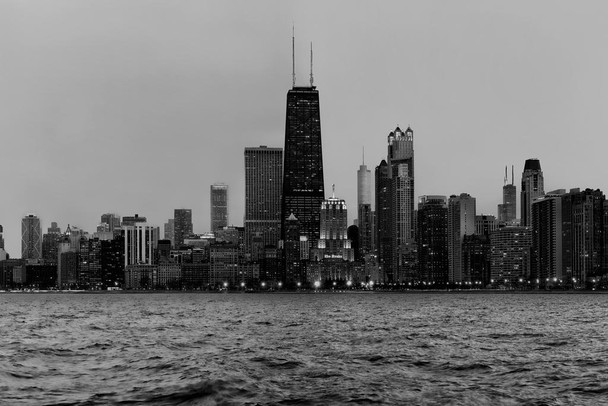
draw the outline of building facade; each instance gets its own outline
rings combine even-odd
[[[210,186],[211,214],[211,231],[214,232],[218,229],[228,226],[228,185],[222,184],[214,184]]]
[[[447,200],[446,196],[430,195],[419,197],[417,216],[418,225],[417,231],[419,280],[423,282],[433,282],[437,284],[447,284],[449,264],[448,257],[448,213]]]
[[[281,224],[281,201],[283,166],[283,150],[279,148],[269,148],[265,146],[245,148],[244,158],[245,162],[245,217],[244,221],[246,240],[246,249],[253,259],[258,261],[263,254],[264,247],[268,245],[277,246],[281,236],[280,230]]]
[[[40,219],[35,214],[30,214],[22,218],[22,237],[21,241],[22,253],[22,259],[31,260],[42,260],[42,235]]]
[[[358,219],[359,241],[359,249],[362,256],[373,253],[373,226],[372,201],[372,194],[371,171],[367,169],[367,165],[361,164],[357,173],[357,211]]]
[[[311,247],[315,247],[319,239],[320,229],[320,215],[321,205],[325,197],[322,153],[319,92],[312,84],[308,87],[293,87],[287,94],[286,118],[281,211],[281,240],[286,240],[286,232],[287,222],[292,214],[298,219],[300,232],[302,236],[306,237]]]
[[[462,253],[462,243],[465,235],[471,235],[475,233],[476,200],[468,194],[463,193],[458,196],[454,195],[450,196],[448,203],[448,244],[449,266],[449,282],[455,283],[470,282],[470,276],[463,272]]]
[[[174,247],[179,248],[184,244],[184,239],[191,235],[193,232],[192,213],[192,209],[174,209],[174,221],[173,226],[174,242],[173,240]]]
[[[532,223],[532,202],[537,198],[544,195],[544,179],[539,159],[529,159],[525,161],[524,170],[522,174],[521,195],[521,203],[520,205],[521,211],[520,226],[530,226]]]

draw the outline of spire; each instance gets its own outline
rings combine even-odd
[[[362,165],[365,165],[364,156],[364,145],[362,148]]]
[[[314,87],[313,70],[313,52],[312,43],[311,41],[310,48],[310,86],[313,87]]]
[[[296,84],[295,67],[295,28],[292,24],[292,85],[294,88]]]
[[[505,171],[504,182],[504,186],[506,186],[508,181],[507,168],[507,166],[505,166]]]
[[[332,198],[336,199],[335,198],[335,184],[332,184]]]
[[[512,165],[512,178],[511,185],[514,185],[514,165]]]

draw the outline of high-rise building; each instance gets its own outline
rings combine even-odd
[[[521,197],[521,217],[520,224],[523,226],[531,226],[531,217],[532,203],[534,199],[543,195],[544,195],[544,182],[543,173],[541,169],[540,161],[537,159],[527,159],[525,162],[524,170],[522,174]]]
[[[107,224],[108,226],[108,231],[113,232],[114,232],[115,229],[119,229],[121,224],[121,217],[117,214],[111,213],[101,214],[101,224]]]
[[[376,248],[380,269],[380,281],[388,283],[394,281],[393,272],[392,217],[391,179],[388,165],[386,161],[382,160],[380,164],[375,169],[375,180],[376,234]]]
[[[545,195],[535,198],[531,207],[532,246],[531,259],[531,275],[533,279],[538,279],[540,284],[544,286],[554,278],[557,279],[553,283],[562,278],[564,269],[562,242],[563,244],[562,231],[562,196],[566,193],[564,189],[549,192]]]
[[[139,223],[146,223],[147,221],[146,217],[138,216],[140,215],[136,214],[133,216],[127,216],[123,217],[121,222],[121,226],[131,226],[135,225]]]
[[[532,233],[530,227],[512,226],[507,226],[498,229],[491,233],[490,237],[491,255],[490,253],[491,261],[490,267],[491,275],[491,281],[498,284],[505,284],[519,283],[519,279],[528,280],[530,271],[530,248],[532,244]]]
[[[228,226],[228,185],[222,184],[213,184],[210,188],[211,214],[211,231],[214,232],[218,229]]]
[[[164,239],[167,240],[171,241],[171,245],[173,246],[175,241],[174,236],[174,229],[175,219],[168,219],[167,223],[164,224]]]
[[[433,282],[437,284],[446,284],[448,280],[448,212],[447,199],[445,196],[429,195],[419,197],[417,220],[418,224],[417,231],[418,255],[419,277],[422,282]]]
[[[22,218],[22,259],[34,260],[38,260],[42,259],[42,236],[40,220],[35,214],[30,214]]]
[[[398,126],[394,131],[388,134],[388,155],[387,160],[389,172],[391,193],[391,204],[392,222],[391,243],[393,247],[393,277],[397,283],[415,279],[416,259],[415,254],[414,191],[414,154],[413,131],[409,126],[404,133]]]
[[[373,227],[372,222],[373,218],[372,209],[371,171],[367,169],[367,166],[363,163],[360,167],[357,173],[357,200],[359,240],[359,247],[363,255],[368,254],[372,252],[372,239]]]
[[[177,248],[181,247],[184,243],[184,239],[193,233],[192,213],[192,209],[174,209],[174,246]]]
[[[244,154],[245,166],[245,217],[244,222],[246,238],[246,250],[250,254],[256,253],[254,260],[258,260],[264,251],[264,247],[268,245],[277,246],[280,239],[281,215],[281,201],[283,166],[283,150],[279,148],[269,148],[265,146],[245,148]],[[258,242],[259,248],[254,251],[254,238]]]
[[[475,216],[475,234],[480,235],[489,235],[500,226],[495,216],[491,215],[486,215],[482,214]]]
[[[146,264],[153,265],[155,250],[157,246],[159,238],[159,228],[143,222],[137,222],[135,225],[123,226],[124,236],[124,262],[125,268],[130,265]]]
[[[347,208],[344,200],[335,197],[335,193],[332,193],[332,197],[324,200],[321,206],[320,221],[320,236],[317,249],[318,255],[317,260],[330,259],[354,260],[354,253],[352,252],[351,243],[347,236]]]
[[[458,196],[454,195],[450,196],[448,203],[448,244],[449,266],[449,281],[452,283],[470,282],[470,276],[463,272],[462,253],[462,242],[465,235],[475,234],[476,200],[468,194],[463,193]]]
[[[43,234],[42,249],[42,258],[46,264],[57,264],[58,257],[58,253],[57,248],[59,240],[61,236],[61,230],[58,226],[56,222],[52,222],[50,227],[47,229],[47,233]]]
[[[286,124],[285,133],[282,205],[281,210],[282,232],[282,239],[285,239],[285,230],[287,219],[293,214],[298,219],[300,227],[300,233],[307,238],[311,247],[316,247],[320,231],[320,215],[321,205],[325,197],[324,184],[320,119],[319,92],[312,84],[308,87],[296,87],[294,82],[293,88],[287,92]]]
[[[512,166],[512,176],[511,183],[508,185],[507,167],[505,167],[505,174],[503,190],[503,203],[498,205],[498,221],[505,223],[513,224],[516,219],[517,214],[516,209],[516,187],[514,184],[514,170]]]
[[[4,249],[5,245],[4,244],[3,232],[3,228],[1,224],[0,226],[0,249]]]

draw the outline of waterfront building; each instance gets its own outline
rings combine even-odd
[[[445,196],[433,195],[428,195],[419,197],[417,216],[417,234],[418,252],[419,280],[423,282],[432,282],[438,284],[447,284],[449,264],[448,257],[448,214],[447,199]]]
[[[521,218],[520,222],[522,226],[531,226],[532,222],[531,217],[532,203],[536,198],[544,195],[544,179],[539,159],[527,159],[525,162],[524,170],[522,174],[521,197],[521,202],[520,206],[521,210]]]
[[[245,216],[244,223],[246,239],[246,250],[253,260],[258,260],[265,246],[270,245],[277,246],[281,236],[280,230],[281,224],[281,200],[283,169],[283,148],[270,148],[266,146],[245,148],[244,156],[245,166]]]
[[[516,220],[517,213],[516,208],[516,187],[514,184],[514,169],[512,166],[512,176],[511,183],[508,185],[507,167],[505,167],[505,174],[503,190],[503,203],[498,205],[498,221],[512,225]]]
[[[214,184],[210,186],[210,201],[211,231],[214,232],[218,229],[228,226],[228,185],[222,184]]]
[[[375,179],[376,235],[376,248],[381,276],[381,282],[391,283],[394,279],[393,267],[392,220],[392,206],[391,181],[388,163],[383,159],[375,169]]]
[[[42,236],[40,219],[35,214],[30,214],[22,218],[22,237],[21,241],[22,253],[22,259],[31,260],[38,260],[42,259]]]
[[[354,254],[351,247],[351,242],[347,237],[347,208],[344,200],[335,197],[335,190],[331,197],[324,200],[321,205],[320,218],[320,235],[315,252],[315,260],[322,261],[325,259],[338,259],[351,261],[354,260]]]
[[[493,231],[490,236],[490,242],[491,250],[490,259],[491,283],[504,285],[507,287],[514,287],[521,279],[522,283],[526,283],[530,276],[530,251],[532,244],[532,231],[530,227],[516,226],[506,226]]]
[[[533,279],[537,279],[542,286],[556,282],[563,278],[564,265],[563,261],[562,212],[562,197],[566,192],[562,189],[549,192],[545,195],[535,198],[531,207],[531,225],[533,233],[532,242],[531,269]]]
[[[212,288],[220,288],[225,287],[232,288],[236,288],[241,281],[239,278],[239,249],[236,245],[228,243],[215,243],[210,246],[210,284]]]
[[[454,195],[450,196],[448,203],[448,246],[449,268],[449,282],[455,283],[470,282],[470,275],[463,272],[462,255],[462,244],[464,235],[470,235],[475,233],[476,199],[465,193],[463,193],[458,196]]]
[[[124,286],[124,279],[125,275],[124,270],[124,248],[124,235],[121,233],[116,235],[112,240],[101,240],[101,255],[102,285],[109,289],[116,289]]]
[[[149,225],[147,223],[137,222],[135,225],[123,226],[124,238],[124,264],[125,268],[130,265],[143,264],[153,264],[155,252],[159,238],[159,228],[155,226]]]
[[[57,250],[57,246],[59,239],[61,236],[61,229],[58,227],[56,222],[52,222],[50,227],[47,229],[47,233],[43,234],[42,247],[42,258],[46,264],[52,265],[56,265],[58,257]]]
[[[297,284],[305,281],[304,273],[302,271],[303,264],[302,263],[303,257],[308,260],[308,256],[303,251],[307,252],[310,246],[302,246],[303,242],[308,243],[308,237],[300,234],[300,223],[296,216],[292,213],[281,230],[284,235],[283,244],[284,274],[282,278],[283,283]]]
[[[416,266],[415,225],[414,221],[415,217],[414,184],[414,157],[413,130],[409,127],[404,132],[398,127],[388,135],[388,154],[387,161],[389,170],[391,193],[391,206],[392,220],[391,243],[393,247],[393,277],[396,282],[405,282],[414,280],[416,276]]]
[[[130,264],[125,267],[124,273],[125,289],[146,290],[151,290],[157,285],[158,277],[158,265],[146,264],[140,263],[142,264]]]
[[[462,253],[463,273],[470,276],[470,280],[464,282],[463,288],[479,288],[487,286],[491,279],[491,251],[490,234],[473,234],[463,236],[462,249]]]
[[[283,174],[281,218],[282,222],[282,239],[285,240],[285,230],[289,217],[293,214],[299,220],[300,233],[308,239],[311,247],[315,247],[319,238],[320,228],[320,215],[321,205],[325,197],[322,152],[319,98],[319,92],[312,84],[308,87],[296,87],[294,82],[294,87],[287,92],[286,122],[284,152],[284,169]]]
[[[174,247],[179,248],[184,244],[184,239],[189,236],[193,233],[192,210],[190,209],[174,209],[174,220],[173,227],[174,239],[173,241]]]

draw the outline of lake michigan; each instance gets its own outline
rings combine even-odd
[[[608,402],[608,295],[587,293],[351,293],[315,294],[109,293],[103,294],[49,293],[0,293],[0,405],[103,405],[107,404],[264,405],[398,404],[511,405],[596,405]]]

